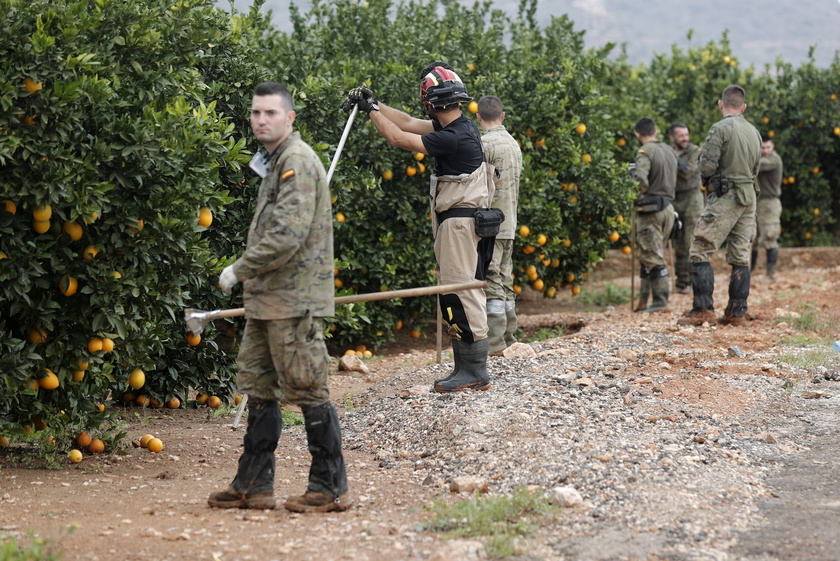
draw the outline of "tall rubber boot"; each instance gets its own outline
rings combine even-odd
[[[454,367],[452,371],[446,377],[435,380],[434,385],[436,386],[440,383],[451,379],[457,374],[460,369],[460,351],[459,340],[453,338],[451,342],[453,350]]]
[[[646,312],[654,312],[667,309],[670,291],[670,281],[667,269],[663,266],[658,266],[651,269],[649,277],[650,289],[653,296],[651,305],[647,308]]]
[[[515,300],[507,300],[505,303],[506,327],[504,337],[505,343],[508,347],[517,342],[516,333],[518,326],[515,304]]]
[[[638,300],[635,308],[634,309],[635,312],[642,312],[647,310],[647,302],[650,295],[651,288],[649,274],[650,276],[650,271],[645,267],[641,265],[640,278],[640,286]]]
[[[488,328],[489,352],[493,353],[504,350],[507,346],[504,339],[506,328],[506,323],[505,304],[503,300],[497,299],[491,299],[486,301]]]
[[[296,512],[321,512],[344,511],[352,506],[352,499],[349,497],[345,463],[341,448],[341,435],[337,413],[331,402],[327,401],[317,406],[302,406],[309,451],[312,457],[307,488],[305,495],[289,498],[284,505],[286,509]]]
[[[719,318],[718,322],[724,325],[740,326],[746,324],[747,301],[750,289],[750,271],[748,266],[744,265],[734,265],[730,276],[729,293],[729,300],[723,317]]]
[[[768,282],[773,280],[776,270],[778,262],[778,258],[779,252],[778,248],[774,248],[766,250],[766,256],[767,260],[766,267],[766,274],[764,280]]]
[[[699,326],[706,322],[712,325],[716,324],[716,318],[714,312],[713,302],[714,284],[714,272],[710,262],[697,262],[692,264],[692,277],[693,307],[685,316],[679,319],[677,323],[681,325],[690,325]]]
[[[753,271],[755,269],[758,259],[759,253],[758,249],[752,249],[751,252],[750,271]],[[768,250],[768,254],[769,252],[771,250]]]
[[[435,392],[440,393],[449,393],[458,391],[473,390],[482,391],[490,389],[489,378],[487,370],[487,358],[489,346],[489,340],[485,338],[476,342],[470,343],[461,340],[459,344],[461,348],[460,353],[461,367],[457,375],[450,379],[435,385]]]
[[[274,509],[276,504],[274,493],[275,461],[275,452],[282,428],[282,417],[277,401],[260,399],[249,395],[248,425],[244,439],[244,451],[240,457],[236,477],[227,490],[211,494],[207,502],[211,507],[229,508]]]

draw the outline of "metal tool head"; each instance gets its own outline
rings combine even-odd
[[[213,312],[210,312],[189,308],[185,309],[185,319],[188,330],[196,335],[201,334],[210,319]]]

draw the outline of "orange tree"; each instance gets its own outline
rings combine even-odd
[[[185,306],[213,309],[230,303],[215,286],[218,271],[241,247],[253,179],[242,170],[249,157],[244,149],[251,84],[265,72],[255,64],[253,29],[258,33],[267,24],[254,13],[231,17],[208,2],[85,2],[9,0],[0,7],[5,32],[0,41],[0,201],[0,420],[2,433],[13,433],[36,418],[58,433],[100,425],[111,417],[97,406],[124,394],[131,371],[144,370],[146,383],[138,391],[161,403],[177,395],[183,403],[190,387],[226,396],[232,385],[230,362],[215,343],[212,325],[198,346],[187,344],[183,312]]]
[[[535,1],[522,2],[518,16],[511,19],[485,2],[467,8],[454,0],[394,4],[386,0],[315,2],[305,15],[292,8],[293,33],[275,35],[267,52],[266,67],[295,90],[299,128],[307,135],[336,145],[346,118],[337,108],[349,88],[366,82],[383,102],[419,117],[419,71],[432,60],[446,60],[458,71],[472,96],[497,95],[506,103],[507,127],[523,148],[525,167],[520,188],[519,224],[527,226],[515,240],[517,285],[529,285],[550,297],[563,285],[577,286],[594,265],[604,257],[613,230],[625,232],[630,228],[621,215],[627,215],[632,192],[623,163],[616,163],[613,152],[615,133],[606,107],[608,93],[599,87],[598,78],[609,73],[605,52],[584,51],[582,37],[565,17],[540,30],[534,19]],[[428,184],[434,160],[388,146],[363,115],[355,124],[331,186],[335,213],[336,283],[339,292],[361,293],[434,284],[434,263],[429,215]],[[388,339],[398,327],[429,318],[434,312],[433,298],[415,298],[356,306],[364,318],[341,311],[334,324],[333,341],[338,346],[364,341],[376,344]]]

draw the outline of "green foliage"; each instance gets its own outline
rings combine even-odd
[[[253,182],[243,169],[250,156],[244,148],[251,83],[265,72],[255,65],[248,28],[259,34],[266,24],[255,15],[230,17],[207,1],[118,2],[24,1],[6,0],[0,6],[5,30],[0,42],[0,175],[3,179],[0,219],[0,331],[0,418],[21,427],[37,415],[53,428],[98,426],[110,417],[94,405],[123,392],[129,372],[138,367],[147,373],[143,392],[164,401],[177,394],[183,402],[189,387],[200,387],[224,395],[233,387],[229,359],[212,343],[215,334],[211,326],[198,349],[186,345],[183,307],[214,309],[231,303],[215,287],[217,272],[242,245]],[[61,380],[58,390],[32,389],[27,380],[41,378],[48,368]],[[116,342],[112,352],[86,350],[91,337],[109,337]],[[78,280],[78,289],[70,296],[59,291],[59,280],[66,275]],[[34,210],[50,205],[51,215],[42,230],[34,221]],[[197,224],[200,207],[212,210],[215,219],[209,229]],[[79,361],[90,363],[82,380],[74,381]],[[71,223],[82,232],[75,242],[63,227]],[[47,335],[43,343],[30,339],[31,331],[40,329]],[[87,246],[99,249],[93,260],[82,258]]]
[[[425,524],[425,529],[443,533],[447,537],[485,537],[485,550],[495,558],[511,557],[520,553],[516,545],[516,539],[531,536],[539,525],[551,517],[556,509],[545,497],[529,492],[523,488],[519,488],[507,496],[482,496],[476,495],[475,500],[464,500],[451,504],[438,500],[428,507],[434,517]]]
[[[61,557],[60,551],[57,550],[55,544],[38,537],[30,533],[28,541],[22,545],[15,537],[6,537],[0,538],[0,559],[7,561],[27,561],[31,560],[48,561],[59,561]]]
[[[629,288],[619,286],[611,282],[606,282],[598,289],[590,289],[583,293],[579,298],[580,302],[585,306],[593,306],[603,308],[611,305],[614,306],[624,304],[630,301],[630,292]]]

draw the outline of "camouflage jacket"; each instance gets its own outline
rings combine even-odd
[[[675,152],[678,158],[678,166],[677,179],[675,191],[679,193],[701,188],[701,181],[699,169],[699,157],[701,148],[689,142],[682,153]]]
[[[759,162],[758,177],[761,198],[780,197],[783,172],[783,163],[781,157],[777,152],[773,151],[768,157],[761,157]]]
[[[495,191],[492,206],[501,209],[504,213],[505,219],[501,226],[497,239],[514,239],[517,222],[517,211],[519,195],[519,185],[522,168],[522,153],[514,138],[509,134],[503,124],[488,129],[482,137],[486,160],[495,167],[499,175],[495,182]]]
[[[233,265],[237,278],[243,282],[246,314],[249,318],[268,320],[301,317],[309,312],[316,317],[329,317],[334,315],[333,243],[331,200],[324,167],[316,153],[302,140],[298,132],[293,132],[273,153],[268,164],[268,173],[260,185],[254,216],[249,231],[245,252]]]
[[[760,156],[761,137],[756,128],[741,115],[730,115],[717,122],[710,128],[700,154],[699,165],[704,184],[708,185],[708,179],[723,177],[728,179],[730,184],[742,185],[753,184],[757,173]]]
[[[657,140],[653,140],[643,145],[637,152],[635,162],[636,166],[634,176],[640,187],[640,196],[653,195],[664,197],[673,202],[677,175],[677,158],[673,149]]]

